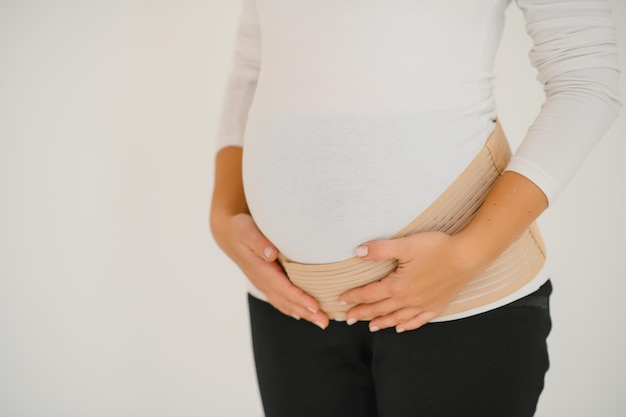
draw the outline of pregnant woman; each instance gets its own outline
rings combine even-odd
[[[549,298],[551,289],[542,239],[534,221],[559,194],[618,115],[620,105],[615,37],[608,0],[517,0],[534,43],[530,56],[547,97],[518,149],[512,153],[499,123],[493,93],[493,63],[510,0],[243,0],[231,75],[227,86],[217,140],[216,171],[210,225],[217,243],[248,277],[251,327],[258,380],[266,417],[533,416],[548,366],[546,339],[550,331]]]

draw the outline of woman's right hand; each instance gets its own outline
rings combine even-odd
[[[245,213],[240,213],[229,216],[225,216],[220,219],[211,218],[211,228],[216,241],[225,253],[237,264],[254,286],[266,296],[270,304],[283,313],[297,319],[304,319],[324,329],[329,325],[329,318],[320,310],[318,302],[299,288],[292,284],[276,260],[278,252],[272,243],[262,234],[249,214]]]

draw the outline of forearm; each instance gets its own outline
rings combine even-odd
[[[215,163],[215,172],[214,187],[210,212],[210,224],[211,230],[218,244],[221,244],[220,233],[221,227],[224,227],[226,219],[240,213],[249,213],[244,193],[241,167],[242,165],[242,147],[230,146],[222,149],[217,153]]]
[[[506,171],[498,180],[487,196],[485,201],[471,222],[460,232],[454,238],[463,248],[462,253],[468,265],[473,265],[482,270],[487,267],[519,237],[522,232],[549,206],[545,195],[538,186],[523,176],[515,172]]]

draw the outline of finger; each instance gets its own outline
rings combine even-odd
[[[383,279],[346,292],[339,297],[339,302],[341,305],[360,304],[366,303],[371,304],[388,298],[392,295],[392,279],[390,279],[394,273],[392,273]]]
[[[357,256],[364,260],[384,260],[396,258],[397,259],[401,257],[402,253],[401,254],[402,248],[401,239],[395,239],[393,240],[379,240],[367,242],[356,248],[355,253]]]
[[[245,231],[242,237],[241,242],[258,256],[264,260],[272,262],[276,260],[278,251],[274,246],[259,230],[256,226],[252,226]]]
[[[323,329],[329,326],[329,318],[320,308],[318,301],[314,298],[299,288],[295,286],[287,279],[286,285],[282,292],[284,297],[285,308],[293,318],[297,317],[304,319]]]
[[[301,320],[302,319],[310,322],[323,329],[328,328],[329,321],[328,317],[320,310],[315,311],[307,305],[303,305],[298,303],[292,302],[287,296],[283,296],[280,294],[275,293],[268,297],[268,302],[282,313],[288,316],[290,316],[297,320]]]
[[[284,314],[292,317],[296,319],[305,319],[323,329],[329,326],[329,317],[321,310],[317,300],[293,284],[289,279],[280,265],[276,262],[263,262],[258,260],[253,262],[248,271],[254,271],[249,275],[252,279],[253,283],[257,282],[260,284],[257,288],[263,292],[273,306]]]
[[[329,324],[330,320],[323,312],[319,311],[314,314],[306,308],[299,305],[292,305],[291,313],[290,315],[294,318],[298,320],[302,319],[307,321],[315,325],[323,330],[327,328]]]
[[[346,313],[346,316],[348,324],[352,324],[357,321],[366,320],[373,320],[379,317],[391,314],[400,308],[397,299],[392,298],[388,298],[372,304],[361,304],[353,308]]]
[[[436,313],[428,311],[427,312],[423,312],[411,319],[406,322],[396,325],[396,331],[399,333],[406,331],[418,329],[420,327],[426,324],[436,317]]]
[[[369,325],[371,331],[375,331],[388,328],[395,327],[400,324],[403,324],[416,317],[420,313],[420,309],[413,307],[407,307],[405,308],[401,308],[391,312],[391,313],[378,317],[372,320]]]
[[[271,304],[284,314],[292,317],[297,320],[305,320],[315,325],[323,330],[328,327],[330,320],[323,312],[319,311],[313,313],[307,308],[297,304],[289,303],[278,304],[275,302]]]
[[[315,315],[320,314],[325,314],[322,312],[320,312],[319,304],[317,300],[299,288],[291,284],[287,293],[287,297],[291,303],[296,304],[307,310],[311,314]]]

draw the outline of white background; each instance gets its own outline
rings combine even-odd
[[[234,0],[136,0],[86,1],[1,0],[0,13],[0,415],[9,417],[174,416],[261,416],[248,331],[244,278],[213,243],[206,224],[212,183],[214,134],[231,55],[239,4]],[[551,258],[555,290],[552,306],[554,326],[549,341],[551,362],[538,416],[626,416],[625,278],[626,116],[622,116],[593,152],[572,183],[541,220]],[[544,96],[526,57],[530,45],[519,9],[511,5],[497,64],[499,114],[510,140],[516,145],[535,115]],[[626,1],[614,0],[614,16],[620,39],[622,69],[626,58]]]

